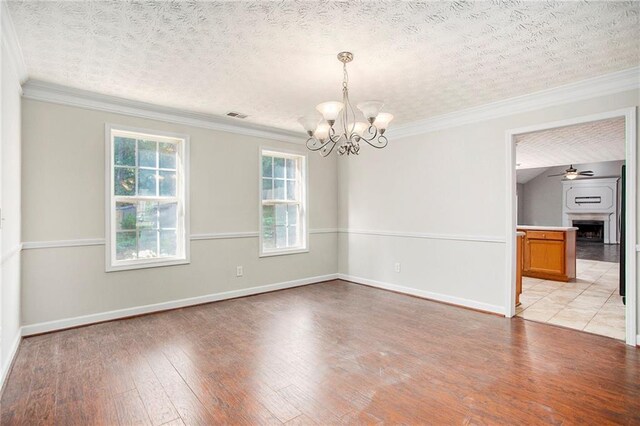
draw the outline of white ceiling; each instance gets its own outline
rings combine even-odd
[[[616,118],[519,135],[516,136],[516,160],[520,184],[523,179],[535,177],[534,171],[523,172],[526,169],[533,169],[544,168],[538,174],[545,170],[549,167],[619,160],[625,160],[625,122],[624,117]]]
[[[403,123],[513,97],[636,66],[640,61],[640,2],[521,2],[411,2],[391,1],[325,2],[289,1],[201,2],[109,1],[9,1],[9,7],[31,78],[156,104],[219,115],[235,110],[249,115],[246,121],[284,129],[301,130],[295,120],[321,101],[340,98],[342,70],[334,55],[341,50],[353,50],[356,59],[349,67],[352,100],[385,99],[386,110],[395,114],[397,123]]]

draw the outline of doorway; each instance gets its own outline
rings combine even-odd
[[[520,197],[516,197],[517,184],[516,179],[516,138],[521,135],[572,126],[616,118],[624,119],[625,156],[624,161],[626,165],[623,173],[626,183],[624,193],[626,201],[624,234],[621,238],[625,240],[625,249],[618,254],[624,263],[624,292],[626,296],[626,305],[624,305],[625,321],[625,330],[624,339],[628,345],[636,345],[636,248],[636,196],[635,192],[636,172],[636,107],[602,113],[510,130],[506,131],[507,168],[507,194],[506,209],[507,221],[506,263],[507,289],[505,297],[505,316],[510,317],[516,315],[516,246],[517,204],[521,204]],[[611,269],[604,271],[606,264],[589,263],[594,261],[584,260],[582,267],[591,265],[595,268],[592,272],[601,272],[611,278],[617,272]],[[599,228],[595,226],[582,236],[588,238],[599,238]],[[577,219],[599,221],[600,217],[565,216],[563,220]],[[602,230],[602,238],[614,238],[613,232],[607,230],[607,236]]]

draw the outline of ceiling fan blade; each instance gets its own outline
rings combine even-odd
[[[565,174],[566,173],[561,173],[559,174],[549,175],[546,177],[551,177],[564,176]]]
[[[593,176],[594,174],[594,172],[592,171],[581,171],[583,172],[579,172],[578,174],[584,176]]]

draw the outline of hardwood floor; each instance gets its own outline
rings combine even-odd
[[[201,424],[451,424],[531,424],[548,423],[623,424],[640,423],[640,351],[615,340],[516,318],[508,319],[340,281],[325,283],[101,324],[24,339],[1,399],[1,424],[117,425],[141,424],[164,425]]]

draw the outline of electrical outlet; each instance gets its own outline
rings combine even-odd
[[[243,267],[241,266],[237,266],[236,271],[236,276],[238,277],[242,277],[243,275]]]
[[[396,273],[400,273],[401,271],[401,265],[398,261],[396,264],[395,262],[394,269]]]

